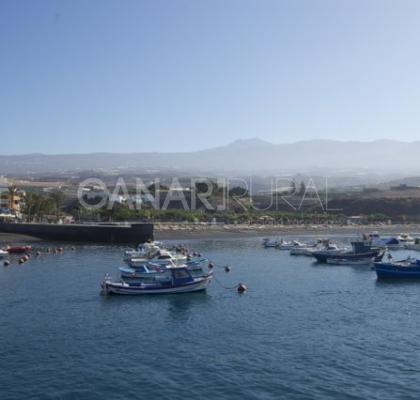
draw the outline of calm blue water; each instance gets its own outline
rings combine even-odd
[[[216,269],[217,279],[228,287],[243,281],[250,289],[244,296],[213,283],[207,293],[145,297],[104,297],[99,295],[99,283],[106,272],[114,272],[121,263],[122,247],[82,247],[56,255],[44,255],[25,264],[0,268],[0,399],[9,399],[319,399],[418,399],[420,395],[420,283],[380,284],[369,267],[340,267],[316,265],[308,258],[290,257],[287,252],[261,248],[260,239],[214,240],[189,242],[190,247],[200,251],[216,262],[233,266],[230,274]]]

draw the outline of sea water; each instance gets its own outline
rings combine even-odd
[[[420,399],[420,283],[379,283],[371,267],[318,265],[311,258],[290,256],[287,251],[262,248],[260,237],[247,239],[187,241],[188,247],[202,253],[219,266],[230,264],[231,270],[228,274],[221,268],[215,267],[216,278],[204,293],[145,296],[100,296],[100,283],[105,273],[116,274],[117,267],[122,266],[123,247],[79,246],[73,251],[67,246],[62,254],[43,254],[20,266],[14,259],[10,266],[0,268],[0,399],[338,399]],[[241,282],[250,289],[242,295],[230,288]],[[403,251],[396,255],[402,258],[408,253]]]

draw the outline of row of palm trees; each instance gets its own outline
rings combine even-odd
[[[15,211],[20,211],[28,221],[41,220],[48,215],[53,215],[58,218],[60,217],[62,208],[64,203],[65,195],[59,190],[54,191],[46,195],[42,193],[32,192],[25,192],[13,184],[8,187],[7,193],[2,193],[3,205],[7,205],[8,208]]]

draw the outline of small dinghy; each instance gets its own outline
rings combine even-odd
[[[205,290],[207,286],[211,281],[212,275],[194,278],[186,267],[167,267],[165,273],[156,275],[152,280],[147,282],[143,281],[136,283],[128,283],[124,281],[114,282],[108,277],[105,278],[101,285],[104,294],[117,294],[132,295],[155,294],[164,294],[187,293],[201,291]]]

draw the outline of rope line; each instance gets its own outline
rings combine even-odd
[[[213,279],[223,288],[227,290],[230,290],[235,289],[239,286],[237,285],[235,285],[231,287],[229,287],[224,285],[214,276],[213,275]]]

